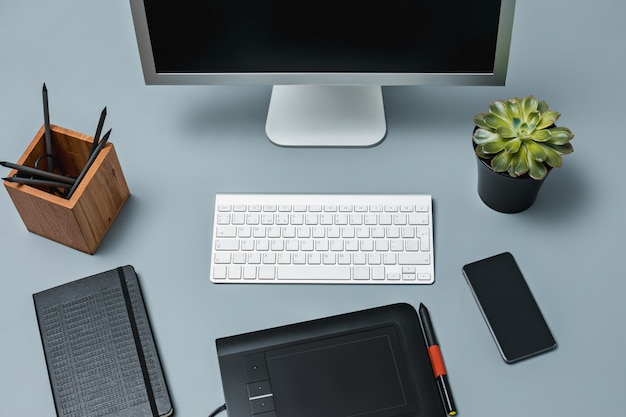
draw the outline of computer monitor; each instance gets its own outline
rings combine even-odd
[[[264,84],[273,86],[266,125],[266,134],[275,144],[289,146],[374,146],[387,134],[381,86],[436,84],[447,85],[503,85],[506,78],[515,0],[320,0],[305,2],[282,0],[130,0],[142,66],[146,84],[182,85],[187,84]]]

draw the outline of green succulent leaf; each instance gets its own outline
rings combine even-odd
[[[504,102],[500,100],[496,100],[498,101],[491,102],[489,105],[489,113],[496,115],[501,118],[507,120],[505,119],[509,119],[509,114],[508,114],[505,102]]]
[[[496,129],[496,132],[502,137],[507,139],[512,138],[514,138],[518,136],[517,129],[507,126],[501,126]]]
[[[544,101],[539,101],[537,110],[538,110],[539,113],[544,113],[548,111],[549,109],[549,108],[548,104]]]
[[[513,155],[511,162],[511,166],[509,168],[509,174],[514,177],[520,176],[528,172],[529,168],[529,163],[527,155],[526,148],[524,147],[520,147],[519,151]]]
[[[506,152],[511,153],[517,153],[522,143],[521,139],[515,138],[505,142],[506,143],[504,149]]]
[[[531,133],[528,137],[534,141],[537,142],[546,142],[551,139],[552,136],[550,131],[548,130],[535,130],[535,131]]]
[[[556,121],[560,116],[559,112],[549,110],[548,111],[541,113],[540,121],[537,125],[537,129],[543,129],[547,128],[555,123]]]
[[[485,159],[489,159],[493,157],[493,155],[485,153],[483,150],[483,145],[480,145],[475,148],[475,152],[478,157]]]
[[[511,163],[513,156],[514,155],[506,152],[502,152],[493,157],[491,161],[491,166],[494,171],[498,172],[502,172],[507,171]]]
[[[573,147],[570,143],[566,143],[562,145],[555,145],[548,142],[545,145],[562,155],[565,154],[569,154],[573,152]]]
[[[551,136],[550,143],[556,145],[563,145],[569,142],[574,136],[570,129],[563,127],[556,127],[549,129]]]
[[[521,120],[523,117],[522,111],[519,102],[517,98],[512,98],[506,101],[506,108],[510,118],[513,119],[517,118]]]
[[[497,129],[501,127],[508,127],[510,124],[510,120],[508,119],[503,118],[498,115],[494,114],[486,114],[483,118],[484,122],[491,128],[493,129]]]
[[[492,131],[482,128],[480,128],[475,130],[473,137],[475,143],[479,145],[498,140],[502,139],[498,134]]]
[[[531,159],[529,162],[529,169],[528,173],[530,177],[536,180],[540,180],[544,178],[547,174],[547,170],[546,166],[542,163]]]
[[[558,146],[558,147],[561,154],[569,154],[573,152],[574,150],[573,146],[569,143],[561,145]]]
[[[550,147],[549,146],[541,145],[543,146],[545,151],[546,151],[546,157],[544,161],[550,166],[556,168],[561,167],[562,163],[562,161],[561,154]]]
[[[501,139],[499,140],[492,141],[482,144],[481,147],[481,151],[486,154],[491,155],[496,154],[500,152],[505,148],[507,141]]]
[[[533,130],[535,130],[540,120],[540,114],[537,112],[533,112],[527,115],[527,120],[526,120],[529,127]]]
[[[474,121],[475,125],[481,128],[486,129],[491,129],[491,127],[486,123],[484,119],[484,115],[486,115],[486,113],[481,113],[474,116]]]
[[[530,119],[533,114],[538,114],[537,111],[538,105],[538,101],[535,97],[531,95],[523,99],[521,106],[525,121],[530,124]]]
[[[547,153],[545,149],[542,145],[532,141],[526,141],[525,143],[529,156],[534,160],[539,162],[543,162],[547,157]]]

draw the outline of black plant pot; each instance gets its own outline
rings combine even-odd
[[[478,193],[482,201],[489,207],[499,212],[506,213],[517,213],[525,210],[532,206],[545,179],[540,180],[536,180],[526,175],[514,178],[509,176],[508,173],[499,173],[492,170],[489,161],[476,157],[478,168]]]

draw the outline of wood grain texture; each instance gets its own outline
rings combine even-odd
[[[26,227],[29,231],[75,249],[91,254],[94,253],[128,198],[130,193],[113,144],[109,142],[104,147],[69,200],[50,193],[45,188],[7,182],[4,184]],[[61,173],[59,166],[63,168],[64,174],[76,177],[88,159],[93,137],[52,125],[53,153],[57,159],[55,172]],[[44,153],[44,127],[42,126],[18,162],[19,164],[33,166],[38,157]],[[10,175],[17,173],[13,170]]]

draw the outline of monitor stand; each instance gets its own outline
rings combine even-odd
[[[386,134],[386,125],[381,86],[330,86],[308,85],[274,85],[272,92],[266,124],[266,133],[270,141],[280,146],[329,147],[371,147],[381,142]]]

